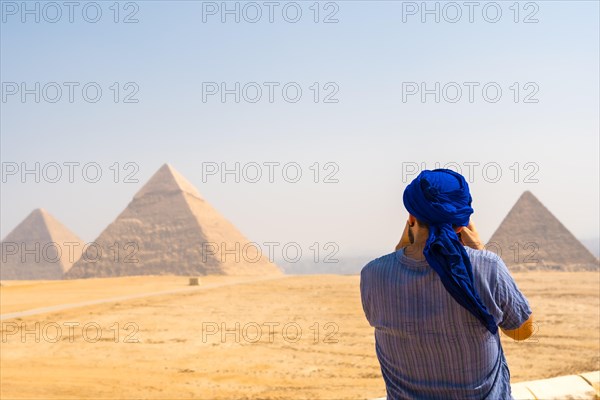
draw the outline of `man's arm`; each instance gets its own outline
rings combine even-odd
[[[534,332],[533,319],[533,314],[531,314],[527,321],[524,322],[519,328],[511,330],[506,330],[501,328],[502,332],[511,338],[516,341],[522,341],[527,339],[532,336]]]
[[[502,312],[502,317],[498,324],[501,329],[506,335],[515,340],[520,341],[528,339],[534,333],[533,314],[528,301],[521,291],[518,288],[507,267],[500,257],[497,257],[496,271],[497,273],[497,281],[494,293],[495,300]]]

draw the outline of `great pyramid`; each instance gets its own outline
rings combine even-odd
[[[20,224],[11,231],[1,243],[2,253],[0,263],[0,280],[41,280],[62,279],[65,272],[69,270],[75,261],[80,257],[84,244],[79,238],[43,209],[36,209],[29,214]]]
[[[65,278],[78,278],[144,275],[203,275],[214,274],[237,275],[259,275],[280,274],[278,267],[268,261],[268,254],[261,253],[258,245],[253,244],[206,202],[192,185],[169,165],[165,163],[139,191],[123,212],[100,235],[95,241],[99,248],[89,250],[69,271]]]
[[[524,270],[551,269],[560,270],[599,269],[598,259],[556,218],[530,191],[525,191],[511,209],[489,241],[486,248],[499,254],[512,271]]]

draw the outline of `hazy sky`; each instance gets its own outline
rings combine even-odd
[[[471,181],[475,222],[487,240],[522,192],[530,189],[578,238],[599,237],[599,7],[597,1],[479,2],[470,10],[463,2],[426,4],[439,15],[422,13],[422,2],[364,1],[309,2],[227,2],[227,7],[240,13],[222,14],[223,2],[178,1],[91,2],[77,2],[72,10],[58,2],[60,9],[45,3],[27,2],[31,15],[23,11],[21,2],[1,1],[1,139],[2,177],[0,233],[3,239],[33,208],[43,207],[86,241],[92,241],[123,210],[143,183],[165,162],[171,163],[226,217],[255,242],[338,243],[341,254],[387,253],[396,244],[406,218],[401,196],[415,166],[458,165]],[[222,168],[232,169],[240,162],[240,182],[231,174],[221,177]],[[22,175],[23,168],[34,169],[40,164],[39,184],[34,173]],[[73,183],[67,178],[71,161],[74,170]],[[263,177],[253,184],[258,164]],[[273,182],[268,182],[269,164],[274,171]],[[98,165],[103,175],[93,183]],[[129,172],[138,183],[125,182]],[[298,167],[303,175],[293,184]],[[56,179],[56,165],[60,165],[61,177]],[[216,165],[219,173],[206,175]]]

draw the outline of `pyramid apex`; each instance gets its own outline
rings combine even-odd
[[[36,208],[28,214],[26,218],[22,222],[19,226],[24,224],[29,224],[37,229],[45,229],[48,233],[48,235],[51,235],[52,231],[55,227],[59,227],[59,229],[63,229],[63,225],[51,214],[43,208]]]
[[[155,194],[175,192],[184,192],[192,195],[196,197],[201,198],[200,194],[194,186],[186,179],[169,163],[165,163],[160,167],[148,181],[138,192],[134,197],[134,199],[142,197],[149,194]]]
[[[531,191],[527,190],[526,189],[519,197],[515,205],[521,203],[525,202],[529,204],[543,207],[544,209],[546,208],[542,203]]]
[[[530,190],[526,190],[521,194],[521,198],[522,197],[526,196],[535,197],[531,191]]]
[[[51,217],[51,215],[46,209],[42,208],[36,208],[29,214],[32,216]]]
[[[526,190],[521,194],[520,198],[532,198],[537,199],[537,198],[530,190]]]
[[[42,222],[50,215],[45,209],[41,208],[37,208],[33,210],[27,215],[27,216],[24,221],[27,220],[34,221],[38,221]]]

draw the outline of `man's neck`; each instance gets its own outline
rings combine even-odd
[[[423,253],[425,245],[425,242],[421,243],[414,243],[404,248],[404,254],[408,257],[414,260],[420,261],[425,260],[424,254]]]

